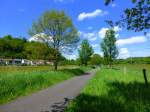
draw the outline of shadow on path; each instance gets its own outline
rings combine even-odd
[[[54,103],[50,108],[50,111],[40,111],[43,112],[64,112],[65,109],[69,103],[72,99],[66,98],[64,98],[64,101]]]
[[[68,104],[71,100],[72,99],[64,98],[64,100],[65,101],[56,103],[50,107],[52,108],[51,112],[64,112],[64,110],[67,106]]]

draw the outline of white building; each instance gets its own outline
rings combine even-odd
[[[0,64],[9,65],[33,65],[33,62],[29,60],[25,59],[0,59]]]
[[[53,65],[53,62],[45,60],[34,60],[30,61],[32,60],[22,59],[6,59],[0,58],[0,65]]]

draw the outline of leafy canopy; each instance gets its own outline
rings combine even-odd
[[[137,32],[142,31],[147,32],[150,28],[150,0],[132,0],[132,2],[133,2],[135,6],[131,8],[128,8],[124,10],[124,14],[122,15],[122,19],[116,22],[116,25],[124,25],[122,26],[126,25],[128,30],[133,30]],[[108,5],[112,2],[116,0],[105,0],[105,4]]]
[[[82,41],[81,46],[82,47],[78,50],[79,54],[79,58],[82,65],[83,64],[87,65],[87,62],[90,60],[91,56],[93,53],[94,52],[92,46],[91,47],[88,41],[88,39],[87,41],[86,39]]]
[[[98,54],[93,54],[90,61],[90,64],[95,65],[99,65],[103,63],[103,58]]]
[[[110,29],[111,30],[107,30],[105,36],[105,37],[102,42],[101,45],[102,50],[104,55],[104,58],[107,65],[109,63],[111,67],[111,65],[112,61],[117,58],[118,54],[118,50],[115,43],[116,43],[115,32],[114,30]]]
[[[23,53],[24,49],[24,45],[26,42],[26,40],[24,39],[18,38],[14,38],[10,35],[7,35],[2,38],[0,38],[0,57],[5,58],[25,58],[25,55]]]
[[[76,47],[78,42],[79,42],[79,38],[78,33],[72,22],[71,18],[66,15],[63,11],[58,11],[52,10],[54,11],[46,11],[37,21],[33,23],[32,29],[29,31],[30,35],[44,34],[44,37],[41,37],[40,35],[37,37],[47,44],[51,48],[53,48],[54,52],[53,51],[54,62],[55,70],[57,70],[57,68],[59,60],[59,56],[62,51],[67,51],[71,52],[73,50],[71,49]],[[62,50],[65,49],[67,50]]]
[[[53,59],[52,54],[51,56],[53,49],[49,48],[47,44],[39,42],[30,42],[25,39],[19,38],[19,37],[17,38],[10,35],[7,35],[2,38],[0,38],[0,58],[17,58],[22,59],[24,58],[33,60],[34,59],[51,60]]]
[[[62,11],[59,12],[54,10],[52,11],[46,11],[37,21],[33,23],[32,28],[29,32],[30,35],[34,35],[42,33],[46,34],[45,35],[44,40],[45,40],[44,42],[48,43],[51,47],[55,48],[60,49],[61,46],[69,46],[69,47],[74,45],[79,41],[79,37],[76,29],[73,24],[71,19],[69,18],[71,17],[66,16],[64,12]],[[40,35],[39,38],[40,39],[41,39]],[[51,40],[50,38],[51,36]]]
[[[50,58],[50,53],[49,55],[50,51],[49,53],[50,50],[46,44],[38,42],[27,42],[25,45],[25,49],[24,47],[25,51],[24,51],[28,59],[33,59],[31,60],[36,59],[41,59],[48,60],[48,56],[47,56],[48,54]]]

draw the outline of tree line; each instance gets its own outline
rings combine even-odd
[[[129,57],[131,58],[124,59],[120,59],[116,60],[115,64],[150,64],[150,57]]]
[[[53,55],[52,55],[54,51],[53,50],[52,48],[49,48],[47,44],[39,42],[31,41],[31,42],[26,40],[25,38],[15,37],[14,37],[10,35],[7,35],[1,38],[0,39],[0,58],[7,58],[16,59],[14,58],[20,59],[24,59],[35,60],[39,59],[44,60],[53,60]],[[63,58],[62,55],[61,58]]]
[[[24,38],[20,38],[20,37],[17,38],[10,35],[3,36],[5,37],[0,38],[0,57],[3,58],[9,58],[13,59],[17,58],[21,59],[38,60],[38,59],[54,61],[53,54],[54,52],[52,48],[49,48],[47,44],[41,42],[37,42],[33,41],[32,42],[28,41]],[[102,56],[98,54],[94,54],[94,51],[92,47],[89,43],[87,39],[83,40],[78,51],[79,52],[79,56],[77,59],[73,60],[74,59],[69,60],[64,57],[60,55],[61,65],[94,65],[109,64],[109,61],[110,57],[106,57],[107,51],[103,57]],[[150,64],[150,57],[129,57],[131,58],[123,59],[115,59],[115,61],[114,61],[111,59],[111,64]],[[109,38],[107,37],[106,37],[101,44],[102,47],[104,47],[103,51],[105,48],[106,47],[103,42],[107,40],[104,40]],[[111,42],[113,41],[108,41]]]
[[[54,56],[54,50],[48,46],[48,44],[41,42],[32,41],[28,41],[27,39],[19,37],[14,37],[10,35],[6,35],[6,36],[0,38],[0,58],[9,59],[21,59],[38,60],[48,60],[53,61],[54,59],[53,54]],[[61,61],[61,64],[66,65],[79,65],[86,64],[84,65],[91,64],[97,65],[101,64],[102,60],[102,57],[98,54],[92,54],[94,53],[93,49],[90,45],[88,41],[89,40],[83,40],[82,45],[81,43],[82,49],[79,50],[81,58],[79,62],[79,59],[75,60],[68,60],[59,53],[60,54],[59,57]],[[85,55],[85,56],[82,55],[86,54]],[[83,61],[84,60],[86,61]]]

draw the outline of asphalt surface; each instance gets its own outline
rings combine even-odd
[[[77,96],[86,84],[92,77],[95,73],[94,69],[93,71],[90,72],[82,75],[81,76],[77,76],[73,78],[63,82],[57,85],[55,85],[39,92],[37,93],[35,93],[29,96],[21,97],[4,105],[0,105],[0,112],[63,112],[64,109],[71,100]]]

